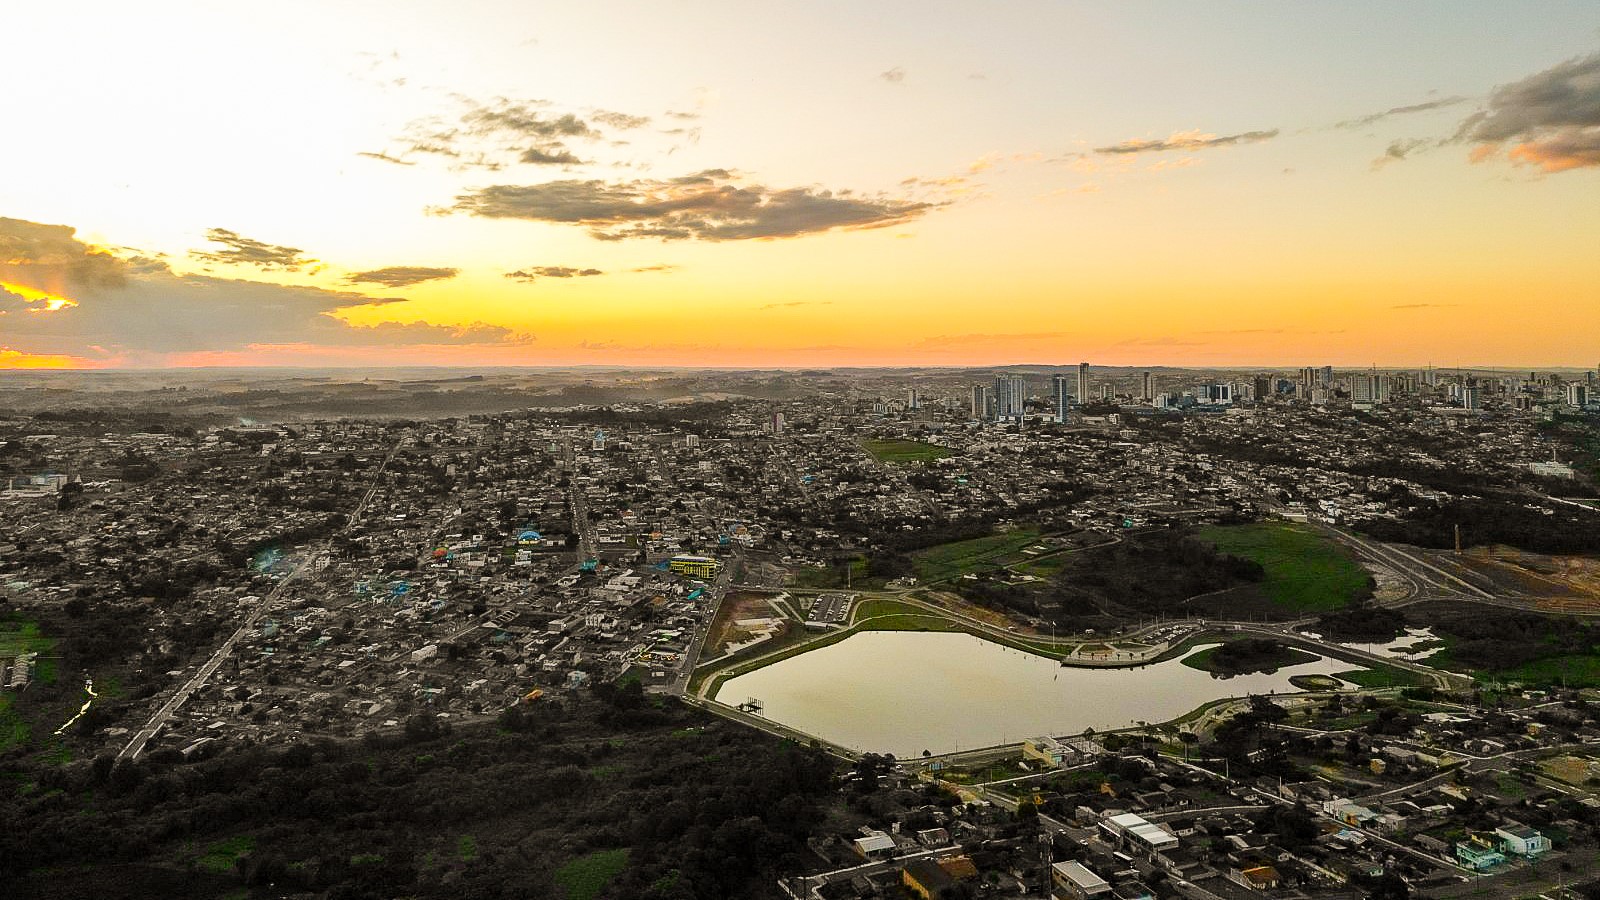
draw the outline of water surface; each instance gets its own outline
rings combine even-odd
[[[1132,668],[1098,669],[1063,667],[1058,662],[963,633],[868,631],[734,678],[722,684],[716,699],[733,705],[754,697],[763,704],[763,716],[834,743],[865,752],[891,752],[899,756],[939,753],[1019,741],[1039,735],[1076,735],[1091,727],[1098,731],[1171,720],[1215,699],[1252,694],[1296,692],[1289,677],[1304,674],[1330,674],[1361,668],[1352,663],[1324,658],[1268,673],[1221,679],[1183,664],[1179,659]]]

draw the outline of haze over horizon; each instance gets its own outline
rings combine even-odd
[[[0,368],[503,366],[803,367],[1008,365],[1050,357],[1110,366],[1593,367],[1600,307],[1600,8],[1592,3],[1264,6],[1240,4],[813,4],[791,8],[722,3],[561,6],[508,3],[276,4],[270,11],[168,2],[14,9],[7,181],[0,189]]]

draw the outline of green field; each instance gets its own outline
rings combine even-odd
[[[1422,677],[1410,671],[1393,667],[1372,664],[1369,668],[1335,673],[1335,677],[1357,684],[1361,687],[1370,689],[1417,686],[1425,683]]]
[[[1265,578],[1261,585],[1268,598],[1274,603],[1299,612],[1325,612],[1345,607],[1367,587],[1369,577],[1365,570],[1332,541],[1306,526],[1281,523],[1257,523],[1248,525],[1204,527],[1198,530],[1198,538],[1216,546],[1220,551],[1257,562],[1265,569]]]
[[[867,560],[865,556],[857,555],[850,560],[848,579],[843,565],[832,565],[821,569],[805,567],[794,570],[794,583],[796,587],[812,589],[842,589],[846,588],[874,590],[881,589],[884,583],[884,578],[872,578],[867,575]]]
[[[1007,558],[1039,539],[1041,533],[1032,529],[1020,529],[1011,532],[939,545],[914,552],[911,556],[916,575],[923,584],[950,579],[973,572],[998,568],[1003,564],[1015,561]]]
[[[591,900],[599,895],[609,882],[626,868],[629,854],[628,849],[613,849],[594,852],[567,862],[555,872],[554,879],[568,900]]]
[[[881,463],[900,464],[932,461],[953,455],[956,452],[948,448],[916,441],[894,439],[890,440],[865,440],[861,446]]]
[[[11,619],[0,621],[0,658],[10,658],[26,652],[47,653],[55,647],[55,641],[41,634],[36,622]]]

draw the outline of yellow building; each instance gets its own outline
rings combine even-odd
[[[720,567],[717,561],[708,557],[681,555],[670,558],[668,565],[669,570],[677,574],[703,578],[709,578],[714,576]]]

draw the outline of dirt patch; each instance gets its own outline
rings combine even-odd
[[[783,617],[769,601],[776,595],[752,592],[732,592],[725,597],[716,617],[710,626],[706,654],[708,658],[725,653],[729,645],[750,641],[757,633],[775,623],[767,623],[762,620],[776,620]]]

